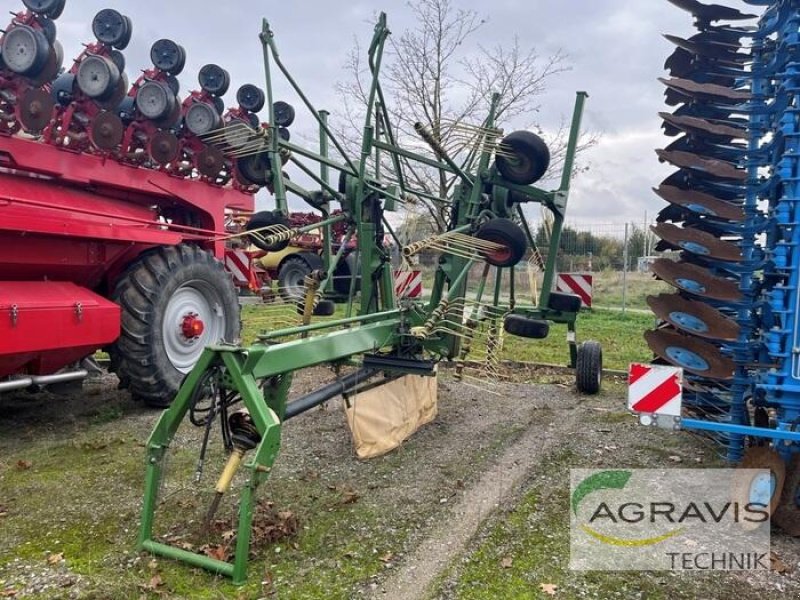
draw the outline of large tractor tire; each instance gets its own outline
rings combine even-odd
[[[301,252],[289,256],[283,260],[278,271],[278,278],[279,292],[283,299],[288,302],[297,302],[303,300],[305,293],[305,277],[314,271],[324,269],[324,265],[322,259],[317,255],[310,252]]]
[[[116,286],[111,298],[122,307],[122,334],[111,349],[112,367],[133,396],[151,406],[166,407],[171,403],[185,376],[195,365],[205,347],[222,341],[236,342],[240,332],[239,307],[236,291],[230,276],[211,254],[195,246],[183,244],[175,247],[158,248],[145,254],[127,270]]]

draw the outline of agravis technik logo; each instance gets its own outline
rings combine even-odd
[[[572,567],[578,569],[698,569],[725,570],[762,568],[764,551],[769,552],[769,515],[765,506],[756,501],[742,502],[731,497],[732,469],[629,470],[573,471],[570,503],[572,542]]]

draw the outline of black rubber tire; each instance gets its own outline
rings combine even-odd
[[[237,171],[244,183],[259,186],[265,186],[269,179],[271,168],[271,163],[266,153],[259,153],[237,159]]]
[[[224,96],[228,90],[230,85],[230,76],[228,72],[217,64],[205,64],[201,69],[198,75],[198,82],[202,89],[208,93],[215,96]]]
[[[184,70],[186,58],[186,53],[184,48],[173,40],[164,38],[156,41],[151,47],[150,54],[151,61],[156,68],[173,76],[178,76]]]
[[[38,21],[41,27],[41,30],[50,44],[53,45],[57,38],[57,27],[54,21],[45,17],[38,19]]]
[[[520,315],[511,314],[506,317],[504,323],[504,328],[507,333],[519,337],[531,339],[543,339],[548,338],[550,325],[548,321],[533,319]]]
[[[133,24],[131,19],[127,15],[123,15],[123,18],[126,23],[126,32],[122,39],[113,46],[120,51],[125,50],[129,45],[131,41],[133,32]]]
[[[57,20],[63,13],[66,5],[66,0],[57,0],[51,9],[47,11],[44,15],[53,20]]]
[[[92,22],[92,31],[96,39],[102,43],[120,49],[119,44],[124,42],[125,38],[129,36],[129,23],[122,14],[115,10],[106,8],[100,11],[96,14]]]
[[[504,246],[504,250],[488,254],[485,258],[486,262],[497,267],[512,267],[521,261],[528,249],[528,240],[523,230],[511,220],[503,218],[497,218],[487,222],[480,227],[475,235],[476,238],[497,243]]]
[[[49,16],[49,13],[57,9],[62,0],[22,0],[23,5],[30,11],[35,13]]]
[[[520,185],[530,185],[543,177],[549,167],[550,161],[550,152],[545,142],[537,135],[529,131],[522,130],[513,132],[505,137],[499,145],[500,152],[496,157],[495,162],[497,169],[504,178],[512,183]]]
[[[580,311],[581,305],[581,300],[579,296],[573,294],[557,292],[551,292],[548,301],[548,308],[555,311],[563,312],[576,313]]]
[[[279,224],[289,225],[285,215],[277,211],[263,211],[254,214],[246,226],[246,230],[249,231]],[[273,244],[266,244],[264,240],[254,235],[249,236],[250,242],[262,250],[269,252],[278,252],[286,248],[290,242],[289,240]]]
[[[600,343],[595,341],[586,341],[579,345],[577,350],[576,371],[576,385],[579,392],[583,394],[592,395],[596,394],[600,391],[602,378],[602,349]]]
[[[356,285],[353,293],[360,291],[361,284],[360,263],[357,252],[351,252],[338,263],[334,272],[333,288],[336,293],[343,296],[349,296],[351,287],[351,277],[355,271],[356,277]]]
[[[186,374],[174,366],[168,355],[163,330],[164,320],[168,305],[174,294],[193,281],[201,282],[214,290],[220,301],[213,306],[223,311],[224,340],[233,343],[238,341],[240,326],[238,297],[231,278],[221,263],[209,253],[195,246],[183,244],[173,247],[162,247],[146,252],[130,266],[115,286],[111,299],[122,307],[122,334],[112,347],[112,365],[123,384],[127,384],[133,396],[154,407],[166,407],[171,403]],[[197,343],[203,346],[221,341],[201,338]]]
[[[265,105],[266,97],[264,91],[252,84],[243,84],[236,93],[236,99],[241,108],[252,113],[257,113],[261,111]]]
[[[288,302],[295,302],[302,301],[304,296],[304,278],[315,270],[322,270],[324,267],[322,259],[318,255],[308,252],[302,252],[286,257],[280,265],[278,271],[278,280],[279,292],[282,298]]]
[[[273,112],[275,116],[275,123],[271,124],[272,126],[282,128],[289,128],[293,123],[296,116],[295,110],[293,106],[283,101],[278,101],[273,104]]]
[[[314,309],[313,314],[315,316],[330,316],[334,315],[336,307],[334,302],[330,300],[324,299],[319,301]]]

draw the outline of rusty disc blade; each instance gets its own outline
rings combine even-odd
[[[675,78],[667,79],[659,77],[659,81],[669,88],[676,91],[681,94],[694,98],[701,97],[707,97],[715,99],[720,99],[731,102],[740,103],[748,101],[751,97],[751,93],[741,90],[737,90],[714,84],[702,84],[687,79]]]
[[[695,229],[683,228],[666,223],[661,223],[651,227],[652,231],[663,240],[674,246],[696,255],[712,259],[730,262],[741,262],[742,258],[740,250],[735,244],[721,240],[709,233]]]
[[[111,150],[117,148],[122,141],[124,133],[124,126],[122,120],[114,113],[107,111],[103,111],[94,118],[91,128],[91,142],[98,148],[102,150]]]
[[[736,322],[724,316],[721,312],[702,302],[688,300],[677,294],[661,294],[657,296],[648,296],[646,300],[653,313],[660,319],[669,323],[679,330],[706,339],[726,341],[734,341],[738,339],[740,328]]]
[[[157,164],[166,165],[178,158],[178,154],[179,146],[177,137],[172,133],[165,131],[160,131],[153,135],[150,141],[148,150],[151,157]]]
[[[197,156],[196,166],[199,172],[208,177],[217,177],[225,165],[225,159],[223,153],[218,149],[212,146],[206,146]]]
[[[653,353],[670,363],[696,375],[711,379],[726,381],[733,378],[736,364],[731,360],[725,357],[717,347],[694,337],[689,337],[667,329],[656,330],[644,333],[645,340]]]
[[[747,171],[739,168],[733,163],[716,159],[706,158],[694,153],[675,151],[669,151],[658,149],[656,152],[660,159],[669,163],[679,168],[686,168],[701,171],[717,178],[744,182],[747,178]]]
[[[744,128],[734,127],[729,125],[717,124],[707,120],[695,117],[686,117],[676,116],[666,112],[662,112],[658,115],[668,123],[681,130],[687,133],[694,134],[707,134],[710,136],[733,139],[743,139],[747,137],[747,133]]]
[[[40,89],[28,89],[23,95],[18,107],[18,117],[26,132],[33,133],[40,133],[47,125],[50,122],[55,102],[52,95]]]
[[[679,48],[686,51],[695,56],[714,59],[725,63],[738,64],[743,63],[749,58],[748,55],[736,52],[742,47],[737,43],[732,44],[705,38],[695,38],[688,40],[674,35],[664,34],[664,38],[674,44]]]
[[[654,189],[654,192],[667,202],[684,208],[698,214],[710,217],[738,223],[744,221],[745,217],[743,208],[705,193],[692,190],[683,190],[674,186],[662,185]]]
[[[712,275],[706,268],[689,263],[662,258],[655,260],[651,266],[651,272],[657,277],[676,288],[696,296],[727,302],[739,302],[743,298],[736,281]]]
[[[700,20],[706,22],[724,20],[728,21],[737,20],[746,20],[755,18],[757,15],[748,14],[744,13],[737,9],[717,4],[704,4],[696,0],[667,0],[672,4],[692,14]]]

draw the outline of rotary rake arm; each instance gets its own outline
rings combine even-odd
[[[496,375],[503,325],[512,333],[529,337],[545,337],[547,319],[565,323],[573,335],[578,305],[555,305],[547,293],[538,306],[517,306],[512,284],[510,301],[503,300],[502,280],[528,252],[530,236],[514,221],[523,202],[540,202],[554,213],[553,237],[545,272],[545,286],[552,285],[558,243],[566,207],[585,94],[579,93],[560,190],[549,192],[532,186],[546,171],[550,155],[542,140],[526,131],[504,136],[494,119],[500,96],[493,95],[486,120],[473,129],[467,160],[460,164],[428,129],[416,127],[415,148],[423,141],[432,149],[430,155],[410,150],[392,126],[379,76],[388,30],[385,14],[380,16],[369,49],[370,83],[363,134],[357,156],[350,155],[328,126],[327,113],[314,107],[281,60],[274,34],[265,20],[261,34],[271,126],[251,127],[240,119],[212,135],[221,140],[231,133],[245,143],[227,150],[243,172],[260,173],[276,200],[276,210],[248,231],[261,248],[279,248],[300,233],[337,226],[346,232],[337,252],[333,253],[327,234],[324,268],[307,277],[300,325],[266,333],[251,347],[215,346],[207,348],[197,366],[188,375],[169,410],[164,413],[149,440],[145,501],[139,544],[144,549],[231,576],[236,584],[244,582],[255,491],[267,478],[278,453],[282,423],[331,398],[406,374],[434,375],[435,364],[444,359],[456,359],[462,376],[467,357],[482,341],[486,352],[485,376]],[[245,469],[248,480],[240,497],[237,543],[232,564],[157,542],[153,527],[164,458],[181,421],[209,396],[216,407],[241,402],[243,408],[228,419],[232,442],[229,464],[215,487],[216,495],[208,515],[213,514],[238,465]],[[451,218],[446,231],[402,248],[406,260],[422,250],[437,251],[439,260],[431,296],[426,302],[396,298],[386,235],[395,236],[386,214],[423,192],[412,187],[406,169],[411,165],[429,167],[456,177],[451,197],[435,199],[449,206]],[[353,277],[347,316],[317,323],[310,322],[313,311],[352,238],[356,238],[361,286],[357,314],[353,315],[356,296]],[[273,100],[273,66],[286,78],[320,129],[319,153],[292,142],[278,130],[294,121],[294,109]],[[360,370],[299,399],[288,401],[289,388],[295,371],[323,364],[360,366]],[[322,220],[300,227],[289,227],[285,219],[288,191],[297,194],[322,213]],[[283,164],[295,165],[320,188],[315,192],[287,179]],[[338,172],[338,187],[330,183],[330,171]],[[332,203],[340,204],[340,213],[329,210]],[[477,264],[481,275],[472,277]],[[328,156],[331,148],[340,156]]]

